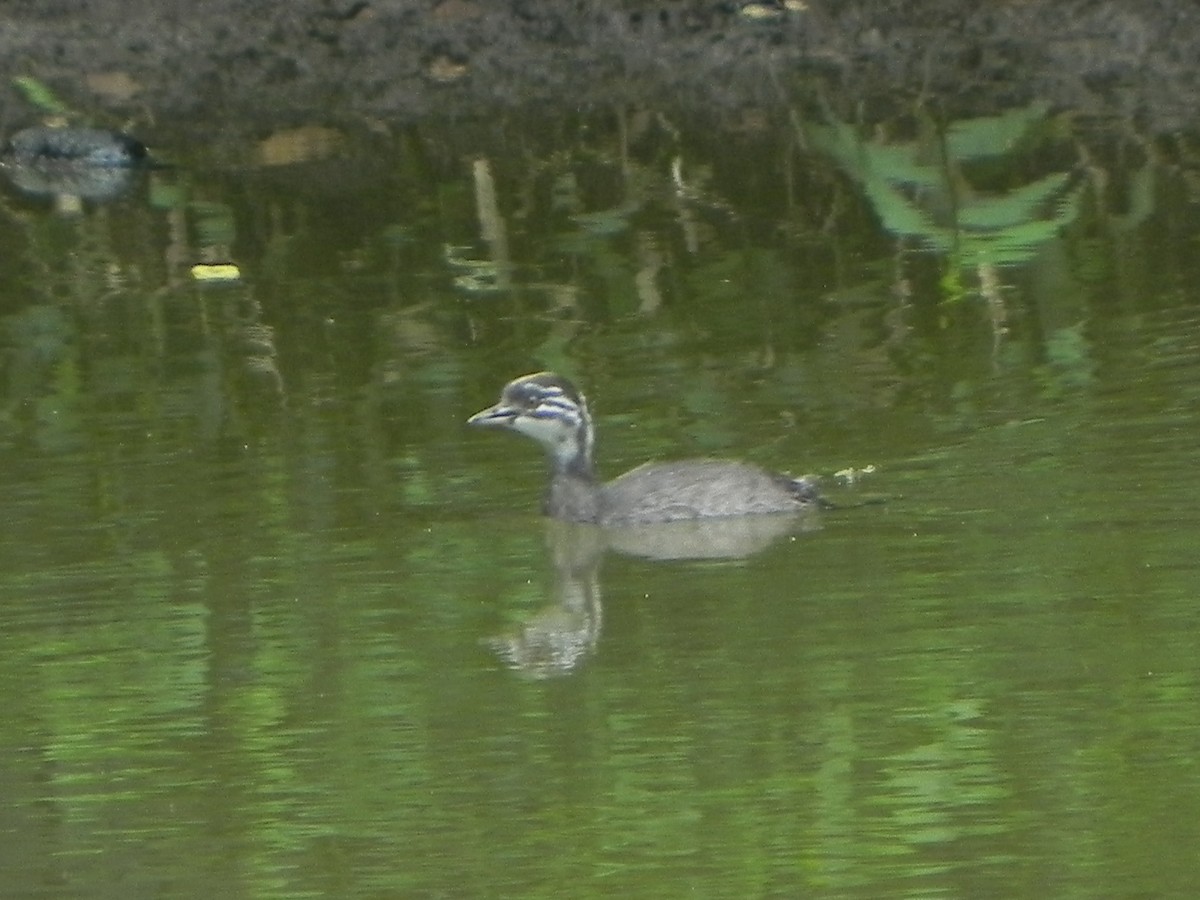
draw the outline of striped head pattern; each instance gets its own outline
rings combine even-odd
[[[556,470],[590,476],[592,471],[593,428],[586,401],[570,381],[554,373],[541,372],[516,378],[505,386],[497,403],[477,413],[468,420],[468,424],[505,428],[526,435],[542,445]]]

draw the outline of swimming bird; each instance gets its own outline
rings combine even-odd
[[[549,464],[549,482],[543,501],[543,513],[556,519],[613,526],[757,515],[797,513],[826,505],[812,477],[795,478],[740,461],[701,459],[647,463],[605,483],[596,478],[593,459],[594,429],[585,396],[566,377],[550,372],[539,372],[514,379],[505,386],[498,401],[467,419],[470,425],[513,431],[531,438],[543,447]]]

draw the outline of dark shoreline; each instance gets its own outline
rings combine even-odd
[[[1085,116],[1129,124],[1142,133],[1165,134],[1192,129],[1200,99],[1200,7],[1185,2],[1063,2],[1059,0],[998,0],[980,5],[942,0],[811,1],[744,12],[741,3],[662,0],[656,3],[448,0],[297,0],[284,4],[259,0],[9,0],[0,11],[3,129],[7,134],[40,116],[11,83],[18,75],[36,77],[92,121],[152,135],[158,128],[260,130],[309,122],[397,125],[474,119],[508,111],[545,114],[637,104],[665,109],[706,127],[737,128],[749,111],[776,108],[811,97],[869,119],[884,119],[924,103],[949,116],[976,115],[1038,99]]]

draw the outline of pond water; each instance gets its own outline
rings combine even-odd
[[[145,174],[123,199],[67,215],[12,193],[0,222],[0,313],[4,318],[0,480],[7,520],[0,546],[0,895],[7,897],[1190,896],[1200,833],[1200,473],[1200,303],[1195,291],[1196,191],[1187,166],[1124,161],[1061,202],[1011,259],[897,224],[880,181],[785,139],[678,150],[676,133],[620,122],[454,142],[444,134],[287,136],[301,151],[168,148],[180,165]],[[738,549],[681,560],[653,538],[548,526],[537,514],[543,467],[533,444],[464,427],[510,377],[548,367],[576,378],[594,404],[600,466],[610,476],[651,457],[736,455],[779,470],[820,473],[839,508],[774,534],[720,534]],[[1052,152],[1005,170],[1015,184],[1043,183]]]

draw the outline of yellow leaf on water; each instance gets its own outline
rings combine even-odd
[[[203,283],[226,282],[232,282],[240,280],[241,274],[239,268],[233,264],[200,264],[192,266],[190,273],[195,280]]]

